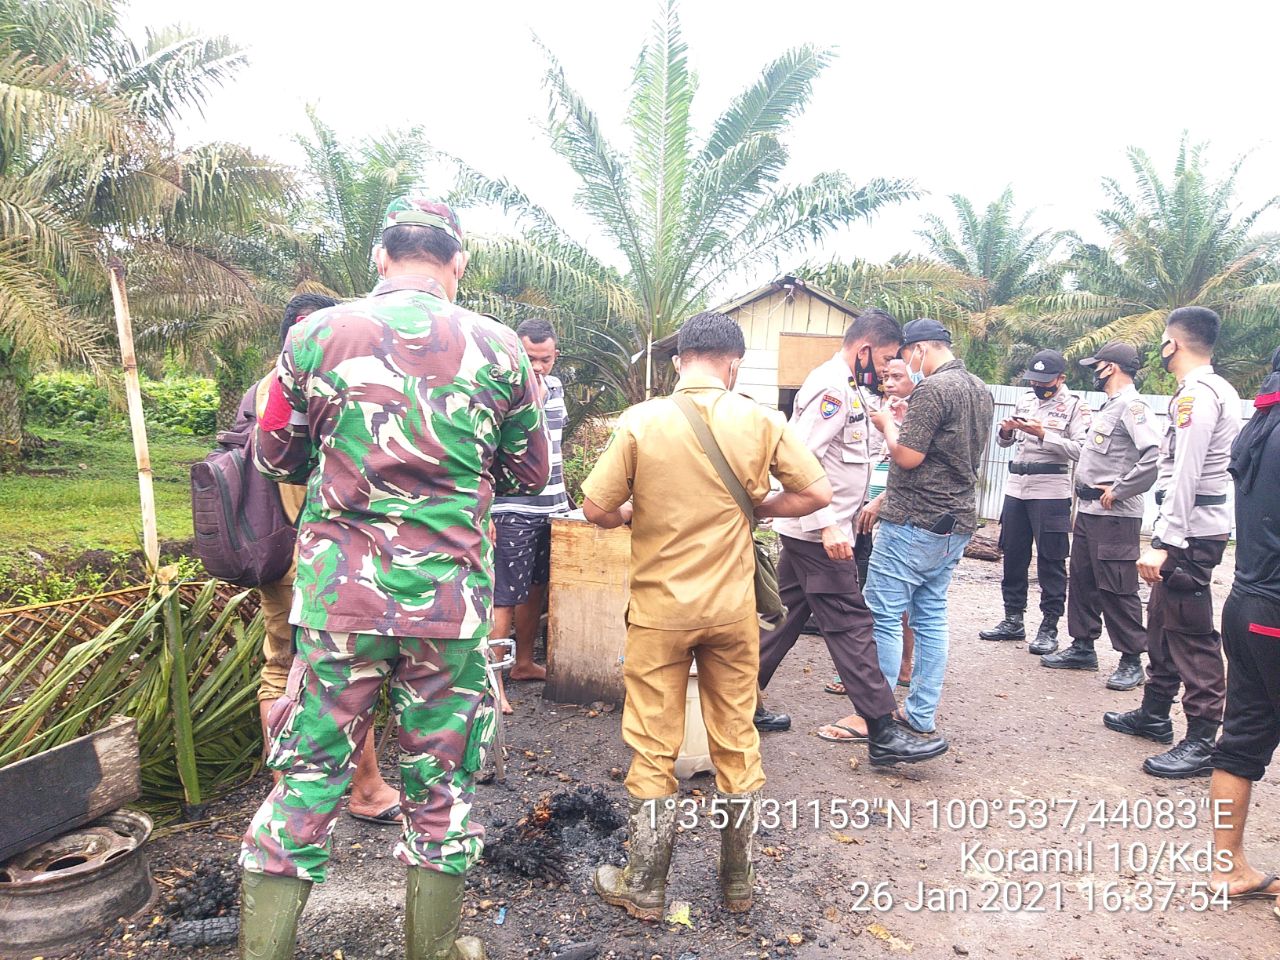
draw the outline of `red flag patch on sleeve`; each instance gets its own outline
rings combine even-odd
[[[293,410],[284,392],[283,387],[278,378],[272,381],[268,391],[267,401],[263,413],[259,419],[259,428],[270,432],[282,429],[289,425]]]

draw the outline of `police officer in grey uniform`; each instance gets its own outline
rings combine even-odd
[[[1148,607],[1148,676],[1141,707],[1130,712],[1103,714],[1107,728],[1167,744],[1174,738],[1169,708],[1183,685],[1183,707],[1188,723],[1186,737],[1166,753],[1145,760],[1143,770],[1162,778],[1186,778],[1212,773],[1211,755],[1224,707],[1225,681],[1220,635],[1215,628],[1210,585],[1214,568],[1220,563],[1231,531],[1232,517],[1227,497],[1231,448],[1241,428],[1239,396],[1227,381],[1213,372],[1212,353],[1221,324],[1217,313],[1204,307],[1182,307],[1170,312],[1160,349],[1161,364],[1177,377],[1179,386],[1169,405],[1169,422],[1161,448],[1156,493],[1159,510],[1150,549],[1138,559],[1138,574],[1153,586]]]
[[[1112,645],[1121,655],[1120,664],[1107,680],[1109,689],[1130,690],[1144,682],[1140,655],[1147,649],[1137,569],[1145,493],[1156,481],[1160,442],[1149,407],[1138,395],[1133,379],[1141,363],[1136,349],[1115,340],[1079,363],[1094,370],[1094,387],[1107,393],[1107,400],[1095,414],[1075,471],[1077,511],[1071,539],[1067,622],[1072,644],[1067,650],[1041,657],[1042,667],[1097,671],[1098,661],[1094,646],[1104,622]]]
[[[1000,545],[1004,553],[1002,587],[1005,616],[994,628],[980,632],[980,638],[993,641],[1022,640],[1025,636],[1023,617],[1028,595],[1028,573],[1034,544],[1036,552],[1042,622],[1028,652],[1044,655],[1057,651],[1057,624],[1065,609],[1071,501],[1070,462],[1077,460],[1091,421],[1088,405],[1065,387],[1066,359],[1053,349],[1036,352],[1022,378],[1033,387],[1017,404],[1013,415],[1001,423],[997,441],[1002,447],[1014,446],[1001,517]]]
[[[921,739],[907,734],[892,721],[896,700],[879,666],[872,619],[861,592],[854,555],[855,518],[865,502],[872,469],[866,399],[859,381],[877,368],[883,369],[901,347],[902,331],[896,320],[880,310],[867,310],[847,329],[841,351],[809,374],[796,397],[791,426],[822,463],[834,492],[831,505],[805,517],[774,521],[782,546],[778,569],[780,595],[789,612],[777,628],[760,634],[759,684],[765,689],[785,655],[794,645],[812,611],[846,693],[858,714],[866,721],[870,760],[873,765],[926,760],[946,752],[947,744],[943,738]],[[825,739],[864,739],[852,731],[849,737],[829,736]]]

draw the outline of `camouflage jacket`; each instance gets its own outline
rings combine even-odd
[[[514,332],[492,320],[451,304],[436,281],[423,277],[400,277],[380,282],[369,297],[316,312],[293,328],[279,360],[277,398],[260,420],[256,438],[258,469],[276,480],[307,483],[307,497],[299,520],[298,563],[291,623],[322,631],[479,640],[487,634],[492,595],[492,550],[487,522],[494,494],[536,494],[549,478],[550,443],[531,367]]]

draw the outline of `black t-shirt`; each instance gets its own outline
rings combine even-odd
[[[1237,541],[1235,587],[1246,593],[1280,602],[1280,481],[1280,429],[1274,429],[1270,434],[1264,446],[1256,480],[1248,494],[1240,494],[1238,486],[1235,502]]]

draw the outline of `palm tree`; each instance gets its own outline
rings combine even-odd
[[[335,131],[321,120],[314,109],[308,108],[312,136],[296,138],[307,155],[302,203],[293,211],[293,230],[300,245],[298,287],[341,297],[363,296],[377,283],[372,251],[379,239],[386,208],[391,200],[420,186],[428,150],[420,126],[393,132],[352,145],[340,142]]]
[[[233,256],[236,239],[288,190],[285,170],[226,144],[179,152],[173,144],[173,125],[184,109],[197,108],[244,63],[243,54],[225,37],[205,38],[172,27],[148,33],[140,48],[120,28],[115,0],[0,0],[0,245],[0,405],[8,419],[0,428],[16,450],[22,427],[21,379],[34,361],[67,356],[101,369],[110,311],[100,264],[107,251],[123,253],[134,267],[139,334],[215,310],[261,318],[260,300],[250,292],[246,269]]]
[[[490,202],[517,216],[523,231],[518,237],[473,241],[477,267],[470,287],[489,303],[515,300],[542,310],[555,306],[570,319],[565,346],[595,384],[595,397],[614,404],[641,399],[663,379],[631,357],[646,355],[648,344],[675,329],[689,313],[703,306],[724,281],[766,263],[777,270],[780,256],[810,247],[841,226],[870,217],[880,207],[916,195],[909,182],[876,178],[858,188],[842,173],[823,173],[795,186],[779,182],[789,156],[784,136],[808,103],[815,80],[831,60],[831,52],[808,45],[789,50],[765,67],[760,77],[730,103],[698,143],[690,113],[698,83],[690,70],[675,1],[665,0],[636,63],[626,126],[633,142],[628,155],[606,140],[600,121],[550,52],[544,81],[552,102],[548,131],[551,146],[580,179],[576,201],[602,229],[625,268],[617,272],[565,232],[547,212],[507,179],[489,177],[463,165],[455,201],[463,203]]]
[[[1061,238],[1049,230],[1033,232],[1029,225],[1031,211],[1017,218],[1012,188],[1008,188],[980,214],[970,200],[956,193],[949,197],[957,229],[936,215],[925,216],[925,228],[916,232],[925,242],[929,255],[948,267],[975,280],[962,302],[966,313],[952,328],[962,345],[969,368],[986,379],[1003,381],[1015,365],[1035,348],[1032,344],[1022,342],[1021,331],[1010,323],[1010,305],[1022,297],[1052,293],[1061,284],[1061,266],[1050,261]]]
[[[1217,368],[1239,388],[1251,387],[1263,374],[1280,313],[1280,234],[1254,232],[1259,216],[1276,206],[1277,197],[1240,216],[1235,199],[1235,181],[1245,157],[1235,160],[1224,179],[1214,180],[1208,175],[1204,145],[1190,145],[1185,134],[1180,143],[1171,181],[1165,182],[1144,150],[1129,148],[1128,158],[1137,188],[1132,192],[1112,177],[1102,181],[1110,206],[1097,216],[1111,242],[1105,247],[1077,240],[1067,265],[1073,276],[1073,289],[1063,294],[1028,299],[1018,309],[1035,328],[1060,338],[1071,356],[1084,356],[1107,340],[1120,339],[1141,347],[1155,343],[1171,310],[1182,305],[1207,306],[1220,314],[1224,323],[1216,355]]]

